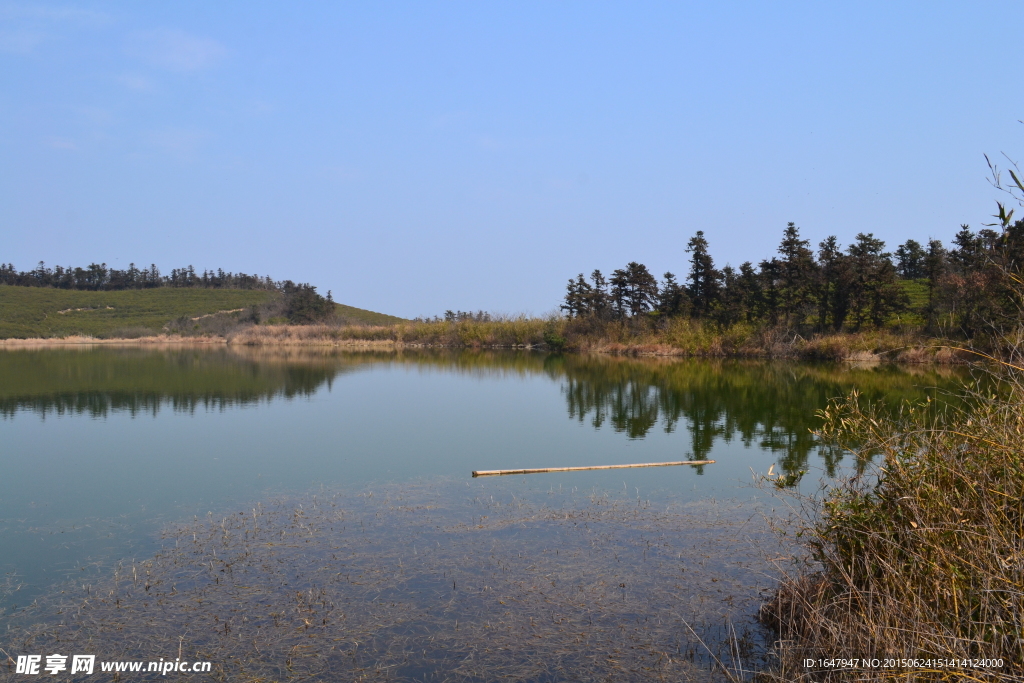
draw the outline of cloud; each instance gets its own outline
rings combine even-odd
[[[161,68],[177,72],[197,71],[211,67],[221,60],[227,53],[227,49],[220,43],[212,39],[191,35],[175,30],[160,30],[135,33],[129,38],[128,53]]]

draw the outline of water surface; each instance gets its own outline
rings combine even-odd
[[[809,470],[808,481],[850,464],[814,439],[815,413],[831,399],[857,388],[865,399],[891,406],[943,394],[962,378],[961,371],[780,363],[633,359],[549,355],[527,352],[348,353],[327,351],[233,348],[98,348],[10,350],[0,353],[0,546],[0,568],[7,582],[2,605],[7,611],[45,595],[60,581],[104,582],[118,561],[147,561],[161,544],[159,530],[251,509],[262,502],[323,492],[337,500],[373,494],[400,498],[412,489],[443,499],[430,523],[439,528],[473,525],[488,529],[494,510],[530,509],[507,523],[517,528],[518,558],[569,543],[557,531],[525,520],[558,519],[560,506],[580,519],[602,520],[606,550],[625,542],[624,557],[647,559],[629,527],[587,507],[594,504],[634,505],[646,510],[699,511],[715,500],[740,516],[773,504],[751,485],[752,472]],[[713,458],[709,466],[553,474],[472,480],[471,470],[600,465]],[[396,545],[372,562],[427,562],[393,553],[407,545],[396,522],[380,532]],[[713,549],[714,534],[694,536],[690,545]],[[665,518],[645,517],[641,527],[674,525]],[[374,512],[373,520],[393,519],[393,506]],[[732,537],[720,546],[737,553]]]

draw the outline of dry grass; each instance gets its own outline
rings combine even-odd
[[[109,346],[132,345],[163,345],[170,346],[223,344],[226,340],[222,338],[212,337],[188,337],[179,335],[162,334],[147,336],[98,338],[89,336],[73,336],[49,338],[7,339],[0,340],[0,348],[35,348],[69,346],[89,346],[102,345]]]
[[[313,325],[271,325],[249,326],[227,335],[228,344],[254,346],[294,345],[317,346],[340,346],[393,348],[396,343],[396,328],[388,326],[357,326],[317,324]]]
[[[554,332],[562,322],[559,318],[531,318],[523,316],[518,316],[478,322],[467,320],[456,322],[426,322],[402,326],[398,332],[403,343],[439,346],[479,348],[485,347],[496,348],[520,348],[545,346],[545,332]]]
[[[778,630],[780,665],[774,680],[941,681],[1021,681],[1024,673],[1024,369],[1018,352],[1001,368],[997,393],[968,393],[969,407],[936,416],[929,406],[908,406],[896,417],[886,418],[861,402],[856,394],[827,408],[822,436],[863,458],[882,457],[871,475],[851,479],[831,489],[821,500],[814,500],[798,531],[807,538],[819,568],[791,576],[763,611],[763,619]],[[916,666],[897,665],[839,671],[803,667],[801,660],[839,658],[997,660],[1001,665],[977,666],[960,662]]]
[[[228,335],[228,344],[273,345],[279,344],[386,347],[401,346],[418,346],[464,348],[530,348],[547,346],[545,334],[558,328],[554,320],[520,317],[494,320],[448,322],[444,321],[405,323],[392,326],[326,325],[290,325],[248,326]]]
[[[618,323],[593,324],[586,321],[568,321],[564,331],[570,348],[617,355],[662,355],[666,356],[845,361],[896,361],[902,363],[965,363],[970,361],[966,355],[952,350],[947,342],[927,338],[917,333],[894,330],[878,330],[817,335],[806,338],[791,330],[740,323],[727,328],[696,320],[678,318],[656,325],[634,325]]]
[[[0,341],[0,345],[53,345],[91,343],[222,343],[251,346],[328,346],[358,349],[385,349],[409,347],[454,348],[520,348],[630,356],[669,356],[684,357],[896,362],[903,364],[962,364],[970,362],[971,356],[955,349],[948,341],[927,338],[916,333],[891,330],[819,335],[807,338],[786,329],[739,324],[724,329],[707,322],[683,318],[660,321],[639,321],[625,322],[520,316],[482,321],[465,320],[459,321],[408,322],[394,325],[355,325],[340,323],[301,325],[268,325],[236,324],[228,320],[214,319],[219,325],[194,335],[144,335],[142,329],[126,329],[116,338],[100,340],[84,337]]]

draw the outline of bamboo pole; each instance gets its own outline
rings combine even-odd
[[[688,465],[699,465],[714,464],[716,460],[695,460],[691,461],[662,462],[658,463],[645,463],[599,466],[569,467],[526,469],[502,470],[485,470],[472,472],[472,477],[527,474],[592,470],[602,470],[632,468],[673,466]]]

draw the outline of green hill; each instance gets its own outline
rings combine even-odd
[[[281,296],[278,292],[259,290],[183,288],[162,287],[153,289],[110,291],[86,291],[0,285],[0,338],[39,338],[81,335],[103,338],[116,337],[135,337],[162,332],[165,324],[183,317],[195,318],[221,313],[235,312],[268,303]],[[356,324],[386,325],[401,322],[400,318],[338,304],[338,319]]]
[[[336,304],[336,309],[338,318],[348,323],[366,325],[392,325],[407,321],[402,318],[345,305],[343,304]]]

